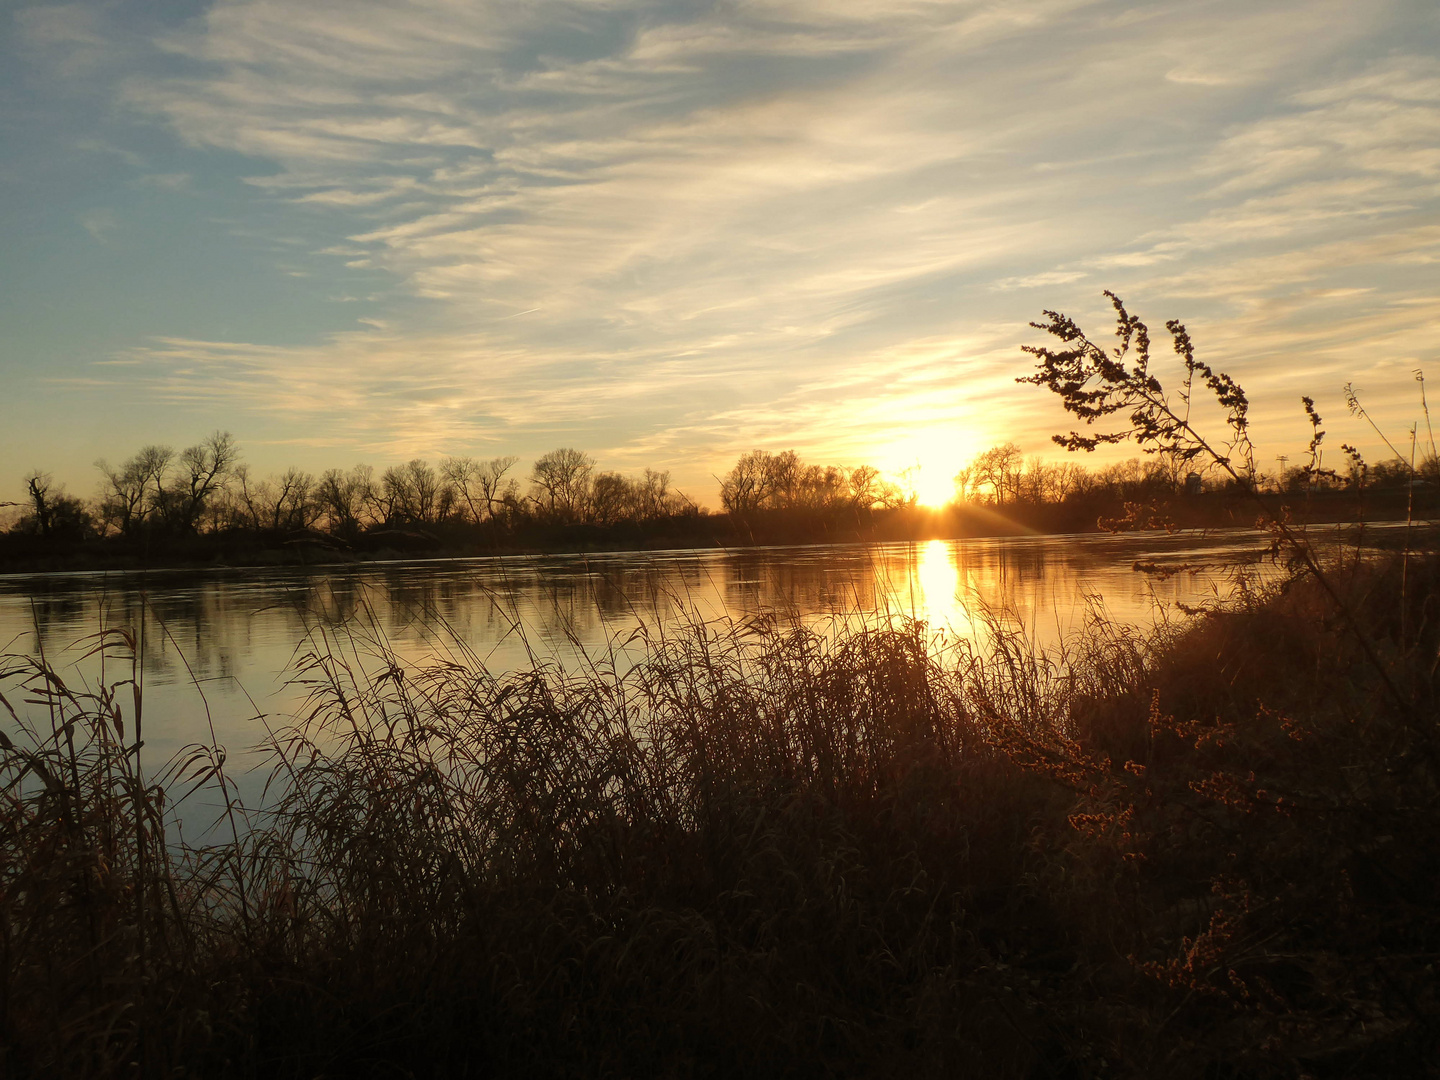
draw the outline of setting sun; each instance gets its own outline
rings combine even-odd
[[[889,471],[898,483],[913,492],[919,505],[940,509],[955,499],[955,475],[974,454],[967,441],[957,438],[953,432],[943,429],[932,429],[920,433],[894,447],[885,459]]]
[[[955,495],[954,474],[959,466],[949,467],[937,462],[921,463],[916,467],[913,484],[917,499],[920,505],[932,508],[941,508],[954,500]]]

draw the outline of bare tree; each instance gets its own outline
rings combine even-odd
[[[148,445],[118,467],[112,469],[103,458],[95,463],[107,483],[101,497],[101,513],[105,525],[117,527],[122,534],[129,534],[144,525],[153,515],[159,506],[169,468],[175,453],[169,446]]]
[[[637,493],[631,481],[619,473],[606,471],[595,475],[591,483],[589,501],[590,517],[596,524],[609,525],[638,516]]]
[[[481,494],[485,500],[489,517],[495,517],[500,509],[515,503],[519,494],[518,483],[514,480],[505,481],[505,475],[519,460],[514,456],[507,455],[490,459],[484,463],[477,477]]]
[[[353,536],[359,532],[363,523],[363,518],[373,501],[373,469],[367,465],[357,465],[347,473],[332,468],[323,474],[317,486],[316,500],[330,530],[339,534]]]
[[[869,465],[862,465],[851,470],[848,480],[851,504],[858,509],[868,510],[873,508],[877,502],[880,477],[879,470]]]
[[[852,470],[839,466],[806,465],[792,449],[778,453],[755,450],[740,456],[732,470],[721,480],[721,498],[726,511],[735,514],[745,514],[757,510],[807,509],[817,511],[832,511],[845,507],[870,508],[894,496],[894,486],[883,483],[877,470],[867,465]]]
[[[892,503],[887,503],[887,507],[904,506],[908,507],[916,505],[919,500],[917,482],[921,467],[918,461],[898,471],[891,485],[892,491]]]
[[[956,500],[963,503],[972,493],[972,485],[975,471],[972,464],[961,468],[955,473],[953,480]]]
[[[88,530],[92,521],[82,501],[65,493],[63,485],[56,487],[51,474],[34,470],[25,477],[31,512],[19,523],[22,531],[34,531],[47,538],[65,535],[73,537]]]
[[[571,448],[561,448],[545,454],[534,463],[531,476],[532,497],[551,516],[568,521],[580,519],[586,512],[595,461],[581,451]]]
[[[248,469],[242,465],[235,470],[234,479],[241,516],[245,525],[258,531],[290,531],[308,529],[316,523],[323,509],[318,497],[319,488],[313,476],[294,467],[277,476],[272,476],[257,484],[250,480]]]
[[[476,523],[495,517],[497,508],[503,506],[504,476],[519,460],[513,456],[501,456],[483,462],[470,457],[451,457],[444,460],[441,466],[442,475],[454,490],[457,503],[463,505],[468,519]]]
[[[647,468],[636,485],[638,515],[643,520],[653,520],[678,515],[694,505],[682,492],[670,489],[670,472],[658,471]]]
[[[1050,465],[1051,489],[1051,499],[1056,502],[1065,502],[1071,499],[1085,494],[1093,488],[1094,480],[1090,473],[1078,462],[1066,461]]]
[[[318,519],[321,511],[316,495],[316,480],[310,473],[291,467],[272,482],[274,486],[273,508],[271,520],[276,529],[303,530],[310,529]]]
[[[721,498],[726,510],[732,513],[744,513],[759,509],[787,508],[799,504],[806,468],[793,449],[777,453],[761,450],[754,450],[742,456],[721,483]]]
[[[769,464],[771,456],[768,451],[754,450],[741,456],[731,470],[721,482],[721,494],[722,504],[727,512],[734,514],[742,514],[754,511],[768,504],[771,496],[772,473]]]
[[[422,459],[414,459],[406,464],[387,469],[382,477],[382,487],[389,505],[388,519],[421,525],[433,523],[444,517],[453,503],[453,494],[450,486],[435,469]]]
[[[802,468],[797,481],[793,500],[794,504],[814,510],[826,510],[835,508],[847,501],[848,489],[848,471],[842,467],[813,465]]]
[[[786,508],[796,505],[799,500],[801,482],[805,467],[794,450],[788,450],[770,456],[767,466],[771,503],[777,507]]]
[[[239,451],[230,433],[217,431],[204,441],[182,451],[176,463],[176,472],[162,494],[162,508],[165,518],[176,528],[187,531],[196,529],[213,498],[228,484],[238,463]]]
[[[472,457],[450,457],[442,459],[440,467],[441,476],[454,492],[459,517],[477,525],[489,515],[480,491],[477,474],[482,464]]]
[[[1014,500],[1020,495],[1020,481],[1023,470],[1023,454],[1019,446],[1011,441],[989,449],[978,455],[971,465],[971,481],[974,486],[986,485],[990,487],[994,501],[998,506]]]
[[[918,495],[910,484],[907,475],[911,470],[906,470],[901,476],[900,482],[889,480],[883,481],[877,486],[877,502],[883,509],[891,510],[915,506],[918,500]]]
[[[27,493],[31,502],[33,518],[41,535],[50,535],[55,510],[50,495],[54,480],[50,474],[35,470],[26,476]]]

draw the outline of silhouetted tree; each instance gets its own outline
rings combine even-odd
[[[848,502],[848,471],[842,467],[813,465],[801,468],[793,497],[793,504],[809,509],[822,511],[836,509]]]
[[[504,476],[519,460],[513,456],[501,456],[483,462],[470,457],[451,457],[444,460],[441,467],[442,475],[454,490],[457,505],[462,506],[468,519],[475,523],[494,518],[498,509],[502,508],[506,485]]]
[[[430,524],[441,520],[449,513],[454,499],[453,490],[437,471],[422,459],[414,459],[404,465],[387,469],[382,477],[382,486],[388,506],[387,521],[413,524]]]
[[[236,501],[240,519],[245,526],[258,531],[291,531],[310,529],[317,521],[324,510],[318,498],[319,488],[313,475],[293,467],[278,475],[257,483],[251,482],[247,467],[241,466],[235,470]]]
[[[636,491],[636,513],[641,520],[654,520],[674,516],[692,508],[694,504],[681,493],[670,488],[670,473],[666,471],[657,471],[647,468],[639,481],[634,482]]]
[[[114,527],[127,536],[145,525],[155,513],[160,503],[167,475],[174,453],[170,446],[148,445],[118,467],[112,469],[103,458],[95,463],[106,481],[106,488],[101,497],[101,518],[105,527]]]
[[[1023,454],[1019,446],[1011,441],[988,449],[977,456],[971,466],[971,484],[976,487],[989,485],[993,500],[998,506],[1019,498],[1020,479],[1023,471]]]
[[[635,487],[628,479],[619,473],[606,471],[596,474],[591,482],[589,502],[590,517],[596,524],[611,525],[622,520],[639,518],[637,493]]]
[[[50,494],[53,481],[51,475],[35,470],[26,476],[27,493],[31,504],[31,512],[38,531],[44,536],[50,533],[54,510]]]
[[[850,501],[856,509],[869,510],[873,508],[878,500],[881,480],[879,470],[869,465],[861,465],[851,470],[848,479]]]
[[[767,463],[769,495],[771,505],[777,508],[791,508],[799,502],[801,484],[804,472],[803,464],[794,450],[788,450],[770,456]]]
[[[161,510],[167,524],[181,531],[193,531],[198,527],[207,508],[218,493],[222,492],[231,479],[239,460],[238,448],[229,432],[217,432],[204,441],[182,451],[176,462],[175,475],[161,493]]]
[[[759,511],[802,511],[812,514],[832,514],[842,510],[871,509],[877,506],[894,507],[914,503],[913,494],[902,490],[903,484],[882,480],[878,470],[869,466],[859,466],[852,470],[841,466],[806,465],[792,449],[777,454],[756,449],[742,455],[721,482],[722,506],[731,514],[743,516]]]
[[[29,513],[23,516],[18,524],[19,532],[35,532],[48,539],[79,539],[91,528],[91,517],[82,500],[66,494],[62,487],[56,487],[50,474],[35,469],[25,479],[30,508]]]
[[[1382,460],[1370,466],[1367,483],[1374,489],[1399,488],[1410,482],[1412,474],[1408,463],[1401,458],[1395,457],[1387,460]]]
[[[352,537],[360,532],[367,509],[373,500],[373,469],[367,465],[359,465],[346,472],[336,469],[327,470],[318,481],[315,498],[321,513],[331,531],[340,535]]]
[[[772,472],[769,466],[771,456],[768,451],[755,450],[741,456],[731,470],[721,482],[721,498],[724,509],[731,514],[743,515],[767,505],[771,497]]]
[[[564,521],[582,520],[586,512],[595,460],[580,451],[572,448],[560,448],[544,455],[535,462],[531,475],[532,496],[536,502],[549,516]]]

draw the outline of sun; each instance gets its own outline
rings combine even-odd
[[[913,487],[919,504],[931,508],[941,508],[953,501],[955,497],[954,475],[958,468],[947,468],[934,462],[927,463],[921,462],[917,467]]]
[[[912,491],[921,506],[938,509],[953,502],[956,494],[954,476],[971,457],[969,444],[947,429],[930,429],[917,433],[892,447],[885,457],[890,474],[904,487]]]

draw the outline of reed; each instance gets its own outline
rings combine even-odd
[[[0,903],[5,959],[0,1060],[7,1075],[649,1075],[1346,1076],[1419,1075],[1434,1062],[1440,871],[1435,757],[1437,560],[1411,564],[1401,613],[1398,562],[1360,563],[1327,574],[1367,634],[1365,650],[1313,580],[1297,580],[1145,635],[1097,619],[1055,655],[998,626],[985,651],[907,620],[841,622],[820,632],[779,618],[644,631],[578,671],[538,662],[528,671],[494,674],[462,652],[412,666],[366,635],[317,629],[296,653],[305,706],[271,736],[268,802],[226,841],[203,847],[166,841],[165,817],[189,790],[225,777],[217,748],[195,747],[152,779],[139,774],[135,643],[112,632],[94,643],[121,672],[94,691],[65,686],[48,658],[10,658],[3,673],[11,719],[3,739]]]

